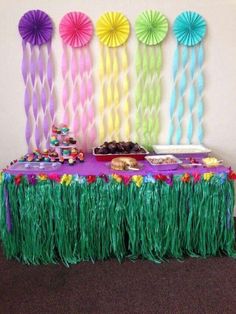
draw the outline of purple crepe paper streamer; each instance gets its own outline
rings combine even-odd
[[[36,64],[34,50],[35,50],[34,46],[31,45],[31,51],[30,66],[30,75],[32,84],[34,87],[35,82],[36,70]]]
[[[50,96],[49,109],[52,122],[53,124],[54,120],[55,110],[55,105],[54,98],[53,89]]]
[[[30,107],[30,95],[27,85],[25,89],[24,99],[24,103],[25,113],[28,120],[29,111]]]
[[[38,113],[38,96],[36,90],[34,90],[33,93],[33,102],[32,100],[33,104],[33,112],[35,121],[37,121]]]
[[[22,64],[22,74],[24,81],[25,85],[26,84],[28,71],[28,60],[27,51],[26,44],[23,40],[22,42],[23,53]]]
[[[31,124],[29,118],[29,116],[27,119],[25,131],[25,135],[26,141],[28,148],[28,152],[30,152],[30,147],[31,131]]]
[[[43,126],[44,136],[47,142],[49,131],[49,123],[48,119],[47,110],[45,113]]]
[[[47,66],[47,78],[50,90],[52,89],[53,75],[53,68],[51,60],[51,54],[49,49],[49,54]]]
[[[40,47],[40,49],[38,61],[38,70],[41,83],[41,84],[43,83],[44,73],[44,57],[43,48]]]
[[[6,185],[4,185],[4,195],[6,211],[6,221],[7,231],[10,232],[12,231],[11,213],[11,210],[9,200],[9,196],[8,191]]]
[[[46,84],[44,84],[43,88],[42,86],[41,97],[41,102],[43,111],[45,114],[47,102],[47,93]]]
[[[37,123],[35,127],[35,138],[36,148],[40,149],[41,140],[39,127],[39,123]]]

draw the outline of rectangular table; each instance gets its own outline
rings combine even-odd
[[[33,264],[44,263],[53,263],[61,260],[65,265],[82,261],[106,259],[113,256],[121,260],[127,256],[133,259],[141,257],[158,262],[170,257],[181,259],[185,256],[215,256],[223,253],[229,256],[235,256],[234,246],[235,242],[233,220],[234,195],[233,180],[234,176],[223,166],[212,168],[201,167],[186,169],[181,168],[170,172],[160,172],[146,161],[142,161],[143,167],[140,171],[113,171],[106,162],[97,162],[92,155],[87,155],[85,163],[79,163],[74,166],[64,165],[55,172],[40,173],[42,171],[15,171],[9,168],[1,175],[0,222],[0,234],[6,258],[16,258],[25,263]]]

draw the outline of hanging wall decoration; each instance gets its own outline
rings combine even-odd
[[[25,85],[25,92],[24,101],[26,120],[25,137],[29,152],[36,148],[42,148],[44,143],[47,148],[49,145],[49,132],[51,125],[54,121],[54,116],[55,108],[53,90],[53,66],[51,50],[51,42],[53,30],[52,22],[49,16],[44,12],[40,10],[32,10],[25,13],[21,18],[18,26],[19,32],[23,40],[22,43],[23,50],[22,69],[22,74]]]
[[[72,125],[73,132],[76,137],[79,138],[80,146],[86,151],[93,147],[96,136],[95,122],[94,117],[93,91],[92,68],[92,64],[91,53],[89,48],[89,44],[93,35],[93,26],[89,17],[85,14],[81,12],[70,12],[63,17],[60,23],[59,30],[63,45],[62,68],[62,74],[64,82],[63,87],[63,94],[62,98],[64,115],[63,116],[63,122],[68,125]]]
[[[130,30],[129,22],[123,14],[118,12],[107,12],[99,18],[96,24],[96,32],[100,42],[100,58],[99,71],[101,87],[99,103],[99,140],[101,143],[106,139],[114,140],[124,139],[130,139],[131,128],[130,127],[130,112],[129,89],[128,66],[128,56],[127,49],[125,44],[129,36]]]
[[[150,148],[151,144],[158,142],[159,127],[159,120],[158,116],[161,97],[161,93],[160,78],[162,62],[162,52],[160,43],[163,41],[167,34],[168,30],[168,22],[165,16],[157,11],[149,10],[141,13],[138,17],[135,23],[135,28],[136,36],[139,42],[136,54],[136,70],[137,76],[136,99],[136,130],[137,140],[148,148]]]
[[[173,87],[170,104],[170,123],[168,139],[169,144],[180,144],[183,139],[185,129],[183,126],[183,121],[186,120],[186,130],[187,140],[188,144],[193,143],[193,136],[195,132],[199,143],[202,143],[203,139],[203,129],[202,124],[204,104],[203,103],[203,97],[204,79],[202,69],[204,58],[204,51],[202,41],[206,33],[206,22],[202,16],[195,12],[187,11],[177,16],[173,26],[173,32],[177,40],[177,46],[174,54],[172,74],[173,76]]]

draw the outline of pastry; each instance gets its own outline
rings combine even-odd
[[[127,157],[119,157],[112,159],[111,164],[111,168],[115,170],[125,170],[130,167],[134,168],[137,167],[137,160],[133,158]]]

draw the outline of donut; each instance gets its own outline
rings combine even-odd
[[[118,158],[113,158],[111,162],[111,168],[115,170],[125,170],[129,167],[137,167],[137,160],[133,158],[129,157],[116,157]]]

